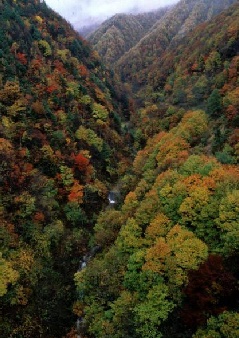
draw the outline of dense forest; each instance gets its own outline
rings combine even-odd
[[[78,268],[80,260],[88,248],[93,227],[98,213],[108,202],[107,197],[109,188],[124,171],[129,164],[128,151],[121,127],[119,105],[110,82],[110,76],[100,61],[98,56],[68,23],[48,8],[44,2],[34,1],[8,1],[0,2],[0,112],[1,116],[0,131],[0,156],[1,222],[0,291],[2,311],[3,315],[0,330],[0,337],[62,337],[74,324],[75,318],[72,312],[72,304],[76,297],[73,277]]]
[[[239,1],[180,0],[178,4],[152,13],[139,15],[117,15],[100,26],[87,42],[63,19],[40,0],[1,0],[0,5],[0,223],[0,301],[1,309],[0,336],[4,338],[232,338],[239,337],[239,182]],[[118,197],[109,204],[108,199],[109,192]],[[121,41],[120,48],[116,49],[114,43]]]
[[[124,54],[118,63],[123,81],[128,81],[131,83],[134,93],[143,82],[145,85],[147,77],[150,72],[150,67],[162,57],[166,50],[170,50],[170,46],[180,43],[181,38],[183,37],[193,30],[196,26],[207,21],[224,9],[236,1],[234,0],[201,0],[197,1],[193,0],[180,1],[179,3],[167,11],[165,15],[153,26],[152,30],[141,39],[129,52]],[[138,76],[134,76],[136,72]],[[154,65],[156,70],[157,65]]]
[[[151,28],[166,12],[169,8],[162,8],[157,11],[133,15],[134,14],[117,14],[103,23],[100,27],[90,34],[86,35],[87,40],[92,44],[95,50],[99,53],[103,60],[106,65],[111,65],[115,62],[119,60],[122,56],[134,46],[146,35]]]

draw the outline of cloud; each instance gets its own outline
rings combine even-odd
[[[150,0],[148,1],[142,0],[79,0],[45,0],[48,6],[53,9],[69,21],[75,28],[79,28],[84,26],[88,26],[95,22],[104,20],[113,15],[117,13],[140,12],[148,11],[169,5],[177,2],[180,0]]]

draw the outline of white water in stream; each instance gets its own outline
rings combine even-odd
[[[100,249],[100,246],[96,245],[98,246],[93,247],[87,254],[83,256],[81,261],[80,262],[79,266],[78,271],[79,272],[86,268],[86,267],[88,263],[95,255]],[[82,335],[81,335],[84,328],[84,318],[82,317],[78,317],[76,322],[76,326],[77,338],[82,338]]]
[[[90,260],[94,257],[97,252],[101,249],[100,246],[95,246],[85,255],[82,258],[79,264],[78,272],[79,272],[86,268],[87,265]],[[109,207],[111,207],[118,204],[120,200],[119,184],[118,184],[109,192],[108,199],[109,203]],[[77,318],[76,324],[77,338],[82,338],[82,333],[84,329],[84,318],[83,316]]]

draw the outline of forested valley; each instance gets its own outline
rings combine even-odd
[[[108,20],[84,39],[69,23],[48,7],[43,0],[0,0],[0,281],[0,303],[1,307],[0,336],[5,338],[239,338],[239,41],[239,1],[180,0],[177,4],[148,13],[135,15],[119,14]]]

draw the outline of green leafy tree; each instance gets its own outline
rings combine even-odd
[[[220,93],[218,89],[214,89],[208,99],[207,104],[207,113],[211,116],[215,118],[220,116],[220,115],[222,111],[222,99]]]
[[[174,303],[170,300],[169,293],[167,286],[163,284],[159,284],[150,289],[146,297],[145,301],[142,302],[134,308],[135,315],[136,319],[137,327],[136,331],[140,337],[155,338],[163,337],[160,331],[160,325],[167,319],[169,314],[174,309]]]
[[[239,190],[233,190],[224,197],[221,201],[219,208],[219,216],[217,220],[216,219],[217,224],[221,230],[221,236],[224,247],[224,252],[228,254],[232,254],[232,253],[237,251],[239,247]]]
[[[207,327],[204,329],[199,329],[193,336],[193,338],[234,338],[239,336],[239,314],[235,312],[231,312],[225,311],[225,312],[221,314],[217,317],[210,317],[207,322]]]

